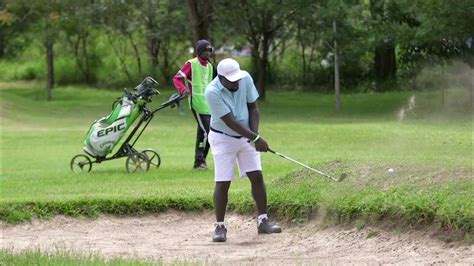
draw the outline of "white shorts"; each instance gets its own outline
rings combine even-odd
[[[262,170],[260,154],[247,140],[245,137],[240,138],[236,138],[212,131],[210,131],[208,138],[209,144],[210,144],[214,162],[215,178],[215,182],[224,181],[230,181],[234,180],[235,164],[237,162],[240,176],[245,177],[247,172]]]

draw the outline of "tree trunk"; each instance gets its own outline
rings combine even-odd
[[[46,85],[47,93],[47,100],[50,101],[52,100],[52,90],[54,86],[54,62],[53,43],[49,38],[46,42],[46,46],[47,66],[47,87]]]
[[[444,109],[445,103],[445,85],[443,81],[441,84],[441,100],[442,106]],[[445,79],[444,75],[445,73],[445,67],[443,64],[442,67],[441,80],[444,81]]]
[[[171,81],[172,79],[172,78],[169,73],[170,73],[171,64],[170,63],[170,57],[169,59],[170,53],[168,48],[169,47],[165,45],[161,50],[162,50],[162,54],[161,59],[162,57],[163,61],[161,65],[161,71],[163,78],[167,81]]]
[[[211,0],[188,0],[186,1],[189,14],[190,23],[193,34],[193,46],[196,41],[200,39],[205,39],[209,40],[209,26],[211,22],[211,16],[213,11],[212,8]]]
[[[92,76],[91,65],[89,61],[89,55],[87,49],[87,43],[88,33],[84,33],[82,40],[82,52],[84,57],[84,61],[85,75],[86,83],[90,84],[92,80]]]
[[[374,53],[374,62],[373,62],[375,81],[383,83],[392,79],[396,78],[396,65],[395,46],[394,42],[390,41],[386,42],[382,41],[381,43],[376,46]],[[389,23],[386,19],[380,20],[380,17],[384,18],[385,14],[384,6],[386,1],[369,0],[370,5],[369,6],[371,17],[377,25],[385,26],[382,24]],[[379,38],[383,39],[389,36],[385,36]]]
[[[139,76],[143,75],[142,74],[141,58],[139,53],[138,48],[135,42],[134,41],[132,34],[128,33],[126,34],[134,51],[135,57],[137,63],[137,67]]]
[[[52,33],[50,28],[49,21],[48,17],[46,17],[45,32],[45,46],[46,50],[47,70],[47,83],[46,87],[47,93],[47,100],[50,101],[52,100],[52,90],[54,86],[54,55],[53,46]]]
[[[76,64],[79,70],[82,74],[84,78],[86,83],[90,83],[92,77],[90,68],[89,57],[87,50],[87,43],[86,39],[87,37],[87,33],[78,33],[77,38],[76,40],[73,40],[73,37],[67,39],[71,46],[73,47]],[[80,49],[82,49],[82,53],[81,55]]]
[[[471,84],[470,92],[471,100],[470,105],[470,109],[471,113],[472,113],[474,105],[474,70],[471,66],[471,73],[470,86]],[[474,64],[474,57],[472,60]]]
[[[301,56],[302,62],[303,80],[303,84],[306,85],[307,85],[307,77],[308,75],[306,63],[306,59],[305,52],[306,48],[304,44],[301,44]]]
[[[336,107],[336,111],[340,111],[340,86],[339,67],[338,48],[337,42],[338,41],[334,40],[334,75],[335,97]],[[337,28],[336,21],[333,21],[333,28],[335,35],[337,32]]]
[[[301,50],[301,54],[302,70],[303,84],[306,85],[307,77],[307,73],[306,58],[305,54],[306,48],[306,46],[303,40],[302,41],[302,37],[303,39],[300,27],[298,27],[297,30],[297,39],[300,45]]]
[[[396,65],[395,46],[392,44],[384,44],[376,47],[375,51],[374,60],[374,71],[376,79],[380,81],[385,81],[390,80],[395,78],[396,74]]]
[[[157,66],[158,66],[158,57],[160,49],[159,50],[159,45],[158,38],[154,37],[149,37],[147,43],[148,52],[151,65],[152,65],[153,71],[155,71]]]
[[[117,43],[121,41],[118,39],[117,38],[115,42],[110,35],[107,35],[107,38],[111,47],[120,63],[120,65],[127,78],[130,83],[133,83],[132,77],[126,63],[126,55],[121,55],[119,48],[116,47],[115,43]]]
[[[260,93],[260,99],[265,101],[266,97],[266,90],[265,86],[266,86],[267,77],[269,62],[269,54],[270,44],[273,38],[271,33],[266,33],[268,34],[264,34],[261,47],[262,49],[262,55],[259,61],[260,62],[259,67],[258,82]]]
[[[261,45],[257,44],[253,44],[254,49],[260,47],[261,47],[262,56],[259,50],[253,52],[252,56],[257,68],[257,78],[256,82],[257,84],[257,88],[259,92],[259,100],[266,100],[266,88],[265,88],[269,62],[268,60],[269,54],[268,39],[264,37]]]
[[[250,40],[252,45],[252,49],[251,56],[253,71],[255,72],[257,76],[256,80],[253,81],[256,82],[256,86],[259,93],[259,99],[264,101],[265,97],[265,85],[263,73],[262,60],[260,56],[260,48],[261,46],[259,41],[257,37],[256,36],[252,36]]]
[[[257,83],[257,87],[259,91],[259,100],[265,100],[266,96],[265,85],[265,81],[266,71],[264,65],[264,63],[262,59],[259,59],[258,62],[258,66]]]
[[[6,29],[2,27],[1,29],[0,27],[0,58],[3,58],[5,55],[5,47],[7,46],[7,42],[6,37],[7,39]]]
[[[160,49],[160,43],[158,38],[156,35],[155,30],[158,26],[157,27],[157,22],[154,15],[148,14],[146,11],[145,22],[146,20],[145,27],[146,45],[148,54],[148,58],[152,67],[153,72],[157,71],[158,65],[158,57]]]

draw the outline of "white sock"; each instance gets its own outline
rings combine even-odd
[[[222,220],[222,222],[216,222],[213,224],[217,227],[218,226],[224,226],[226,228],[225,224]]]
[[[258,220],[257,225],[258,226],[262,223],[263,219],[267,219],[268,220],[267,214],[262,214],[258,216]]]

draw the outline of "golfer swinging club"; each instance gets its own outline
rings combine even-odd
[[[225,242],[227,229],[224,223],[229,188],[234,176],[235,163],[237,163],[241,177],[247,176],[251,183],[251,189],[258,211],[257,229],[258,233],[278,233],[282,231],[280,227],[269,222],[267,215],[267,196],[262,171],[260,152],[266,152],[270,149],[266,141],[258,134],[259,120],[259,109],[257,104],[258,92],[249,73],[241,70],[238,62],[230,58],[225,58],[217,66],[217,76],[207,86],[205,94],[211,113],[209,140],[213,156],[215,172],[215,180],[214,201],[216,220],[213,242]]]

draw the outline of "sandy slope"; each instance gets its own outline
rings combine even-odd
[[[213,243],[211,239],[213,216],[212,212],[196,213],[185,213],[172,211],[154,216],[124,218],[105,216],[94,220],[83,218],[56,217],[48,221],[37,220],[32,222],[15,226],[2,224],[1,247],[15,250],[36,249],[47,251],[65,250],[76,253],[97,254],[109,258],[119,256],[168,262],[185,261],[191,262],[229,264],[264,264],[269,265],[302,264],[404,264],[451,264],[474,265],[474,247],[456,244],[447,244],[432,238],[426,233],[418,231],[403,233],[390,232],[375,228],[365,228],[361,230],[336,227],[321,230],[315,221],[302,226],[284,226],[282,234],[266,235],[257,235],[254,218],[230,213],[227,218],[228,230],[228,241],[224,243]]]

